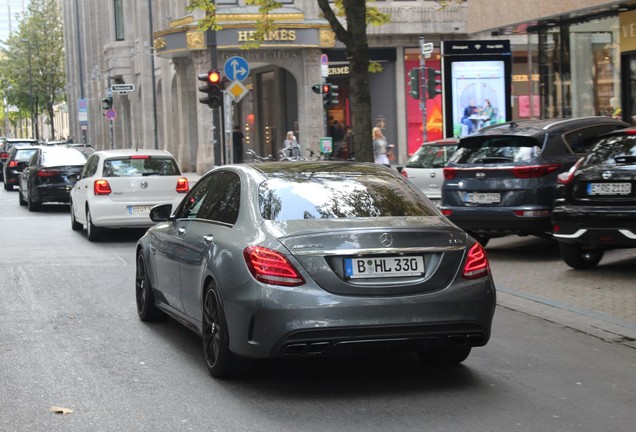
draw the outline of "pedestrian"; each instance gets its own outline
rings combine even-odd
[[[292,158],[298,158],[300,155],[300,146],[296,139],[295,135],[294,135],[293,131],[287,131],[286,138],[283,143],[283,151],[286,156]]]
[[[340,154],[341,159],[345,160],[349,160],[353,158],[354,140],[352,127],[347,126],[345,135],[343,141],[343,143]]]
[[[372,132],[373,144],[374,160],[376,164],[384,165],[390,167],[390,162],[387,154],[388,150],[388,145],[386,139],[383,134],[379,127],[373,127]]]
[[[234,130],[232,134],[233,154],[233,163],[243,163],[243,151],[244,135],[241,131],[239,125],[235,125]]]

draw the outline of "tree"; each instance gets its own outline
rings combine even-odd
[[[10,103],[19,107],[21,111],[31,112],[31,94],[33,98],[33,114],[37,117],[38,113],[42,111],[46,112],[51,126],[52,135],[55,135],[54,112],[54,105],[64,100],[65,76],[61,6],[59,0],[31,0],[25,17],[20,23],[18,31],[6,41],[3,58],[0,62],[0,71],[1,81],[6,84],[2,89],[6,91],[10,84],[12,90],[6,93],[7,98]],[[31,71],[29,74],[29,57],[31,61]],[[39,131],[36,130],[36,137],[39,138]]]

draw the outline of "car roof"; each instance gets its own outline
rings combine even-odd
[[[443,138],[445,139],[441,139],[424,143],[420,146],[444,145],[454,145],[458,144],[459,140],[460,139],[454,138]]]
[[[171,153],[165,150],[151,149],[113,149],[109,150],[103,150],[97,151],[94,153],[106,158],[117,157],[126,157],[137,154],[140,155],[156,156],[173,157]]]
[[[320,176],[348,175],[359,176],[372,175],[376,176],[387,175],[401,178],[400,174],[395,170],[376,164],[368,162],[326,161],[275,161],[271,162],[252,162],[232,166],[239,169],[246,168],[254,173],[257,172],[267,178],[308,178]]]
[[[11,143],[20,142],[39,143],[39,141],[35,139],[29,138],[8,138],[7,137],[6,142],[13,142]]]
[[[629,126],[628,124],[620,120],[609,117],[601,116],[589,116],[591,117],[570,118],[517,120],[490,126],[484,128],[475,133],[463,138],[486,135],[512,135],[535,136],[542,136],[547,132],[551,130],[558,130],[562,128],[571,129],[592,124],[612,124]]]

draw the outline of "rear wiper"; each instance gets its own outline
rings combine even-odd
[[[486,157],[478,159],[474,162],[479,163],[492,163],[509,162],[513,162],[513,158],[503,157]]]
[[[142,176],[149,176],[160,175],[160,173],[158,172],[154,172],[146,171],[148,172],[144,172],[143,171]]]

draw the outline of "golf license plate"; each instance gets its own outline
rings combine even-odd
[[[128,214],[131,215],[145,215],[149,214],[150,210],[151,210],[152,206],[128,206]]]
[[[350,279],[361,278],[379,278],[394,277],[421,276],[425,271],[423,257],[419,256],[399,256],[390,257],[356,258],[348,258],[344,260],[345,270],[345,277]]]
[[[588,183],[588,195],[629,195],[631,192],[631,183],[625,182],[621,183]]]

